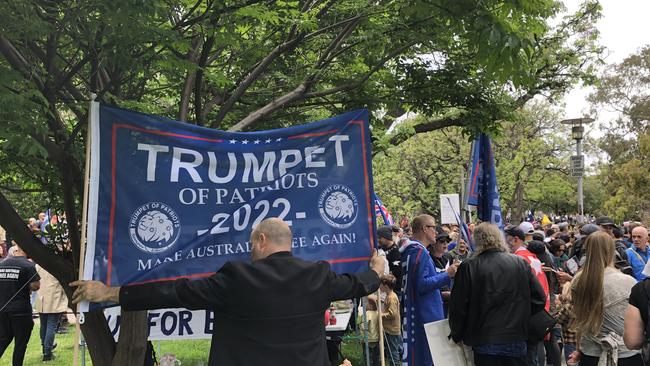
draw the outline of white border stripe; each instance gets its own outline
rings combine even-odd
[[[93,275],[96,237],[98,201],[100,162],[100,137],[99,114],[99,102],[91,102],[89,127],[91,130],[91,160],[90,169],[88,206],[87,241],[84,262],[84,267],[83,280],[93,280]],[[79,307],[79,312],[87,312],[90,304],[86,301],[82,301]]]

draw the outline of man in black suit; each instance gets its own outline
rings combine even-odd
[[[70,284],[77,287],[73,299],[74,303],[84,300],[95,302],[119,302],[124,310],[143,310],[164,308],[213,309],[215,313],[215,322],[208,365],[299,365],[322,366],[329,365],[323,321],[324,313],[332,301],[360,297],[376,291],[379,286],[379,276],[383,271],[385,262],[374,253],[370,263],[372,269],[364,273],[339,275],[331,271],[328,262],[308,262],[291,255],[292,233],[287,224],[278,218],[270,218],[261,222],[251,233],[252,263],[242,262],[228,262],[217,272],[208,278],[190,281],[186,279],[148,284],[119,287],[107,287],[99,281],[77,281]]]

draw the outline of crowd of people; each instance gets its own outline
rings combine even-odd
[[[468,226],[474,250],[470,250],[457,225],[436,225],[434,218],[428,215],[421,215],[410,221],[402,221],[400,226],[383,226],[378,229],[379,243],[390,265],[388,271],[402,280],[396,291],[400,294],[404,349],[399,350],[408,365],[433,365],[423,324],[448,318],[453,340],[473,348],[475,365],[644,365],[645,361],[640,349],[645,343],[650,289],[648,255],[648,230],[639,222],[625,222],[621,227],[605,215],[584,223],[557,220],[540,223],[525,221],[517,225],[508,225],[502,230],[488,223]]]
[[[370,262],[371,270],[360,274],[333,274],[326,263],[305,262],[291,255],[291,230],[281,219],[266,219],[251,232],[252,262],[229,262],[209,278],[191,281],[184,279],[174,281],[112,288],[95,281],[76,281],[74,303],[82,300],[119,302],[126,311],[174,307],[216,310],[215,329],[209,364],[271,362],[325,365],[328,359],[322,315],[332,301],[360,297],[366,305],[370,361],[376,366],[383,357],[387,365],[434,365],[424,325],[448,318],[452,340],[472,348],[475,365],[645,365],[641,348],[645,345],[650,301],[650,265],[648,261],[648,231],[641,223],[627,222],[620,226],[605,215],[587,223],[563,222],[540,224],[527,221],[501,229],[490,223],[469,225],[467,237],[457,225],[438,225],[432,216],[423,213],[401,226],[380,226],[377,230],[379,249]],[[33,324],[29,292],[38,291],[43,360],[51,359],[55,345],[53,338],[59,314],[67,310],[67,301],[61,287],[52,276],[29,261],[17,244],[8,248],[9,257],[0,264],[0,357],[11,340],[15,339],[14,364],[20,366]],[[17,291],[8,289],[18,283],[24,284],[13,299],[7,297]],[[270,305],[261,309],[256,305],[262,298]],[[251,342],[257,344],[254,353],[245,345]],[[382,338],[385,343],[381,354],[379,344]]]
[[[0,359],[11,342],[14,342],[12,365],[22,365],[34,325],[34,317],[40,320],[40,338],[43,362],[54,360],[54,351],[57,345],[55,341],[56,333],[67,333],[67,324],[68,300],[58,280],[43,268],[33,263],[22,249],[10,238],[6,238],[0,245]],[[57,253],[66,253],[70,251],[70,244],[68,240],[67,226],[64,213],[60,218],[56,215],[49,216],[42,211],[37,218],[28,219],[28,227],[41,242]]]

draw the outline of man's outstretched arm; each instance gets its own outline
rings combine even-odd
[[[120,287],[109,287],[98,281],[83,281],[75,281],[69,284],[72,287],[77,287],[73,295],[73,303],[76,304],[84,300],[87,300],[91,302],[112,302],[119,303]]]
[[[209,277],[197,280],[179,279],[172,281],[167,281],[135,285],[129,285],[118,287],[109,287],[98,281],[74,281],[69,285],[77,288],[73,295],[73,304],[85,300],[92,302],[112,302],[119,303],[125,310],[146,310],[183,307],[189,309],[198,309],[217,308],[224,302],[226,282],[223,275],[218,272]],[[230,267],[227,263],[221,270],[225,271]]]

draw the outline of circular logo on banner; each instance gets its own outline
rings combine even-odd
[[[344,185],[337,184],[328,186],[319,196],[318,205],[321,217],[330,225],[337,228],[342,229],[350,227],[356,220],[358,212],[358,201],[356,196],[350,188]]]
[[[180,234],[180,221],[178,215],[171,207],[164,203],[158,202],[150,202],[144,204],[136,209],[132,215],[129,222],[129,233],[132,243],[143,252],[155,254],[164,252],[174,245]]]

